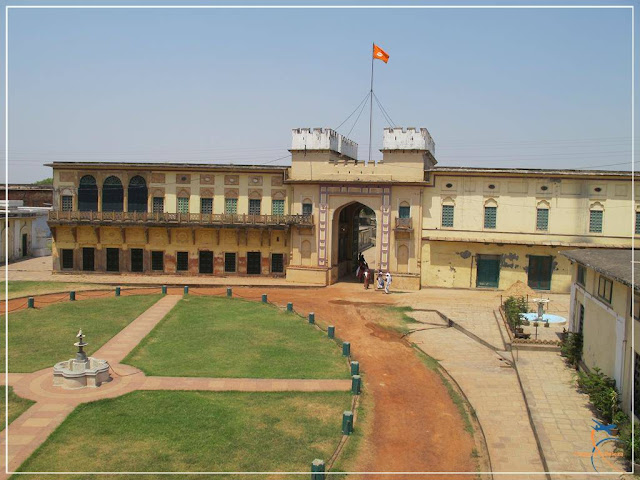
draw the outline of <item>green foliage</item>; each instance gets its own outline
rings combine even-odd
[[[8,396],[9,400],[8,407],[8,422],[9,424],[27,410],[27,409],[36,402],[20,397],[13,392],[13,387],[8,387]],[[5,409],[4,407],[6,390],[7,386],[0,386],[0,424],[4,430],[5,420]]]
[[[520,314],[527,312],[527,303],[525,297],[518,297],[510,296],[505,301],[503,305],[505,315],[512,330],[515,332],[517,328],[520,328],[522,324],[522,319]]]
[[[575,367],[582,358],[583,341],[583,337],[582,333],[576,332],[566,332],[561,343],[561,352],[564,357],[566,357],[568,363]]]
[[[53,179],[54,178],[50,177],[48,178],[47,178],[34,182],[33,185],[53,185]]]
[[[581,390],[589,395],[590,402],[607,423],[611,423],[614,415],[619,411],[619,404],[620,402],[617,390],[615,388],[615,380],[603,374],[599,368],[595,367],[592,372],[578,372],[578,385]]]
[[[620,431],[620,441],[624,456],[627,460],[631,461],[632,457],[632,453],[636,460],[640,457],[640,424],[636,422],[633,434],[632,433],[632,426],[627,417],[627,422],[621,425],[617,424]]]

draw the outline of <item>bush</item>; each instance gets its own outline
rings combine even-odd
[[[520,315],[522,313],[527,313],[527,303],[525,297],[517,297],[509,296],[503,305],[504,312],[508,323],[514,333],[522,324],[522,319]]]
[[[632,451],[636,460],[640,458],[640,423],[635,423],[634,434],[632,437],[632,429],[631,424],[628,420],[623,426],[618,425],[620,432],[620,443],[625,457],[628,461],[632,460]]]
[[[578,372],[578,385],[581,390],[588,394],[591,403],[601,416],[607,423],[611,423],[614,415],[619,411],[619,404],[620,402],[617,390],[615,388],[615,380],[603,374],[599,368],[595,367],[592,372]]]
[[[582,357],[583,337],[581,333],[577,332],[566,332],[561,343],[561,353],[567,359],[568,363],[575,367],[579,364],[578,363]]]

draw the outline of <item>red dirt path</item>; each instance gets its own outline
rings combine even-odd
[[[374,290],[364,291],[359,284],[338,284],[330,287],[303,290],[267,288],[232,288],[235,296],[259,301],[262,293],[267,293],[269,301],[284,307],[287,302],[293,302],[294,310],[304,315],[314,310],[317,324],[336,326],[336,336],[351,343],[351,356],[360,363],[366,390],[373,398],[374,405],[370,431],[361,445],[355,470],[366,472],[417,472],[426,471],[475,472],[475,464],[471,456],[474,445],[472,438],[464,429],[463,421],[438,375],[424,366],[411,347],[395,333],[379,327],[375,318],[385,314],[383,310],[372,308],[372,304],[395,304],[395,295],[385,295]],[[58,301],[68,301],[68,293],[36,296],[35,307]],[[77,292],[77,300],[114,295],[112,290]],[[227,288],[190,288],[190,294],[224,295]],[[122,290],[122,295],[160,293],[160,287]],[[9,311],[26,308],[26,299],[13,299],[8,302]],[[368,475],[361,478],[391,479],[397,480],[401,475]],[[433,480],[434,476],[412,475],[406,478]],[[458,479],[466,477],[438,475],[438,479]],[[182,293],[182,288],[169,288],[170,293]]]

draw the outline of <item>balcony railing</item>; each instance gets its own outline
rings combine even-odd
[[[227,226],[289,226],[293,225],[310,226],[314,224],[312,215],[264,215],[230,214],[172,213],[122,212],[96,212],[74,211],[49,211],[49,222],[55,224],[83,224],[106,225],[112,224],[123,225],[151,225],[155,224],[168,225],[199,225],[204,226],[208,225]]]
[[[396,216],[395,225],[395,229],[398,230],[412,230],[412,218],[397,218]]]

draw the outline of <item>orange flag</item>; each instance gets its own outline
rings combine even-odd
[[[374,44],[373,51],[373,58],[376,59],[381,60],[385,63],[387,63],[389,59],[389,55],[383,50],[378,46]]]

